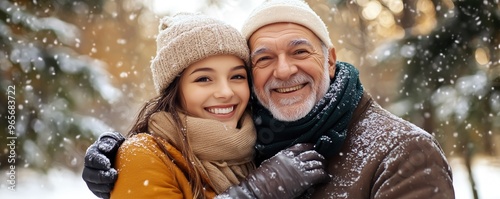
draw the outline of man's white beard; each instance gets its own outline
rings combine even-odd
[[[300,106],[291,108],[289,105],[293,105],[303,98],[301,97],[287,98],[281,99],[277,102],[271,100],[270,95],[270,86],[271,82],[266,83],[264,87],[264,92],[257,92],[254,86],[254,91],[259,101],[264,107],[270,111],[274,118],[283,121],[296,121],[306,116],[314,107],[317,102],[322,99],[328,90],[330,82],[330,77],[328,71],[328,59],[325,59],[324,68],[324,74],[322,79],[320,80],[319,85],[315,86],[314,81],[311,76],[301,73],[297,78],[293,78],[292,81],[294,81],[298,79],[307,78],[312,90],[311,89],[311,94],[307,96]],[[265,97],[270,100],[266,103],[262,100]],[[273,81],[279,81],[278,79]]]

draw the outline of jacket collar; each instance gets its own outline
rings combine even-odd
[[[358,123],[361,118],[363,118],[366,113],[366,109],[367,110],[369,106],[371,106],[374,102],[370,94],[369,94],[365,91],[364,91],[360,100],[358,104],[353,113],[353,116],[349,122],[348,131],[349,132],[351,132],[352,128]]]

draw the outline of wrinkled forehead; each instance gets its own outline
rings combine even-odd
[[[314,34],[311,30],[301,25],[293,23],[281,22],[279,23],[269,24],[258,29],[249,37],[248,42],[251,51],[251,55],[256,50],[263,48],[269,48],[269,45],[277,45],[279,46],[286,45],[290,46],[303,45],[301,44],[314,46],[321,45],[321,41],[318,36]]]

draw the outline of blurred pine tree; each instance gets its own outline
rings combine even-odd
[[[82,31],[78,25],[67,22],[68,18],[78,19],[78,15],[102,12],[103,1],[55,1],[22,1],[14,2],[0,1],[0,63],[1,67],[0,94],[0,129],[7,129],[7,90],[9,86],[15,86],[15,112],[16,160],[15,164],[17,168],[30,168],[44,171],[53,166],[61,166],[76,170],[81,167],[83,154],[94,138],[104,130],[111,129],[101,119],[85,114],[84,110],[91,112],[95,109],[104,109],[121,98],[122,92],[111,84],[105,63],[88,55],[82,54],[75,50],[86,41],[81,38]],[[1,156],[0,169],[6,169],[12,164],[7,164],[7,158],[2,158],[10,152],[7,148],[7,139],[9,135],[2,130],[0,137],[0,152]]]

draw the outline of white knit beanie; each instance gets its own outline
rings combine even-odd
[[[307,3],[302,0],[267,0],[252,11],[250,15],[244,23],[241,31],[244,37],[248,40],[255,31],[264,26],[275,23],[282,22],[288,22],[301,25],[312,31],[328,48],[334,47],[329,37],[329,33],[325,24],[317,14],[311,9]]]
[[[248,66],[249,56],[249,51],[245,39],[237,29],[221,21],[201,14],[185,13],[179,13],[170,17],[165,17],[160,20],[159,31],[157,38],[157,53],[151,64],[151,70],[156,92],[159,94],[186,68],[190,65],[207,57],[217,55],[234,55],[242,59],[244,63]]]

